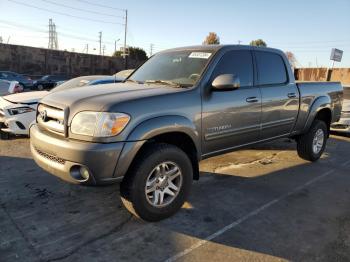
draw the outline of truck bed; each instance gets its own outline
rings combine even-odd
[[[310,110],[316,99],[322,99],[330,104],[333,113],[331,122],[336,122],[339,120],[341,113],[343,97],[343,88],[340,82],[316,82],[300,81],[296,81],[297,86],[299,91],[300,101],[300,108],[295,130],[300,131],[303,127],[309,114]]]

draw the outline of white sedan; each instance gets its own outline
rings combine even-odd
[[[8,95],[0,98],[0,130],[3,136],[10,133],[22,135],[29,135],[29,126],[36,116],[36,109],[38,101],[47,94],[50,92],[46,91],[39,91],[37,92],[24,92],[26,93]]]
[[[49,91],[40,91],[26,92],[0,97],[0,138],[7,139],[10,133],[17,135],[29,135],[30,124],[35,121],[36,115],[36,111],[38,103],[43,97],[51,92],[62,92],[68,89],[81,87],[84,86],[95,86],[103,84],[120,82],[124,80],[124,78],[119,78],[114,76],[97,75],[93,76],[85,76],[79,77],[69,80]]]

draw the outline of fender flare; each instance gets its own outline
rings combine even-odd
[[[326,96],[321,96],[316,99],[311,106],[308,113],[308,117],[307,118],[303,129],[303,133],[309,130],[318,112],[319,112],[323,109],[329,109],[331,112],[332,113],[331,105],[331,101],[330,97]]]
[[[197,159],[200,159],[201,155],[200,146],[200,137],[198,132],[194,124],[190,120],[182,116],[172,115],[170,116],[162,116],[149,119],[142,122],[133,129],[130,133],[123,148],[122,152],[118,160],[114,174],[115,177],[120,177],[125,175],[136,155],[144,144],[149,140],[158,135],[173,132],[178,132],[183,133],[189,136],[193,142],[196,148],[197,154]]]

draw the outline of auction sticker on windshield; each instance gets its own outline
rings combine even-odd
[[[193,58],[208,59],[211,55],[211,53],[203,52],[192,52],[189,56],[189,58]]]

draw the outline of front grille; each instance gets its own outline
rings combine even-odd
[[[35,149],[39,155],[53,162],[55,162],[59,164],[64,165],[66,161],[65,160],[61,158],[48,153],[44,152],[37,148],[35,148]]]
[[[38,109],[37,116],[37,120],[39,127],[41,127],[47,130],[58,134],[63,135],[65,134],[65,123],[64,121],[65,117],[65,113],[63,109],[58,108],[50,106],[43,104],[39,104]]]

